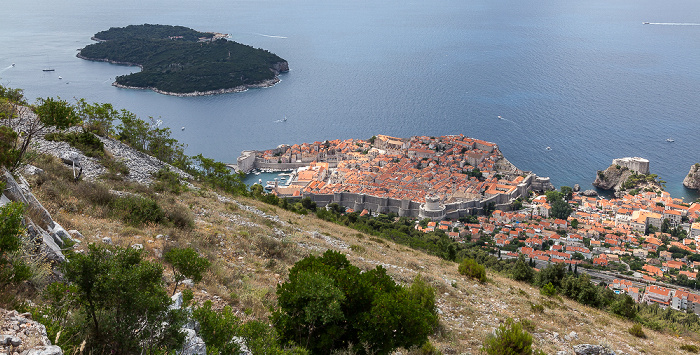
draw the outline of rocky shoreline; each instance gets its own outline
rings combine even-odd
[[[146,90],[151,90],[157,93],[167,95],[181,97],[190,97],[214,95],[220,94],[244,92],[252,88],[264,88],[271,87],[281,81],[277,75],[275,78],[267,80],[257,84],[243,85],[232,88],[207,91],[199,92],[201,91],[196,91],[188,93],[180,93],[164,91],[154,87],[137,87],[122,85],[114,81],[111,85],[120,88]]]

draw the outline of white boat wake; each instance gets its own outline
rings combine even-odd
[[[5,68],[1,69],[0,68],[0,73],[1,73],[13,67],[13,65],[11,65]]]
[[[646,22],[643,24],[656,25],[663,25],[682,26],[700,26],[700,23],[656,23]]]
[[[273,35],[269,35],[258,33],[253,33],[253,34],[261,36],[271,38],[275,38],[286,39],[289,37]]]

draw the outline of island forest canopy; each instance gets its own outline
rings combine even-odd
[[[85,46],[78,55],[83,59],[116,62],[142,66],[141,72],[116,77],[116,83],[125,86],[143,88],[153,88],[166,92],[179,94],[231,89],[242,86],[255,85],[275,78],[278,72],[286,69],[286,61],[278,56],[265,50],[216,37],[211,33],[205,33],[181,26],[155,25],[133,25],[99,32],[93,37],[101,42]]]

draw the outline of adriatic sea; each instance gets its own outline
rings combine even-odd
[[[152,116],[171,128],[174,137],[188,145],[187,152],[233,163],[242,150],[271,148],[283,143],[311,142],[339,138],[367,138],[380,133],[396,136],[463,134],[497,143],[507,158],[520,168],[551,177],[555,185],[590,187],[597,170],[605,169],[615,157],[638,156],[650,159],[652,172],[661,176],[673,196],[694,200],[698,196],[680,185],[691,164],[700,162],[700,2],[693,0],[654,1],[650,0],[432,0],[212,0],[208,1],[154,0],[50,0],[3,1],[0,25],[0,84],[23,89],[31,102],[39,97],[84,98],[91,102],[108,102],[146,118]],[[183,98],[110,86],[116,77],[139,69],[76,59],[76,50],[90,44],[92,34],[110,27],[144,23],[182,25],[199,30],[229,33],[236,41],[272,51],[288,61],[291,69],[275,87],[215,96]]]

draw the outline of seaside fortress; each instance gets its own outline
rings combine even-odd
[[[412,218],[429,218],[434,221],[482,213],[486,209],[496,208],[505,211],[510,210],[512,202],[519,197],[527,197],[530,191],[545,191],[553,188],[549,180],[518,169],[501,154],[496,144],[460,135],[453,135],[436,137],[416,136],[409,138],[398,138],[385,135],[376,135],[371,140],[350,139],[287,145],[264,151],[245,151],[238,160],[240,170],[247,172],[254,169],[296,170],[290,182],[273,190],[279,197],[295,199],[310,198],[320,206],[336,203],[356,211],[387,214],[391,213]]]
[[[637,173],[646,175],[650,173],[649,166],[649,160],[639,157],[627,157],[614,159],[613,158],[612,165],[619,165],[627,168],[632,171]]]

